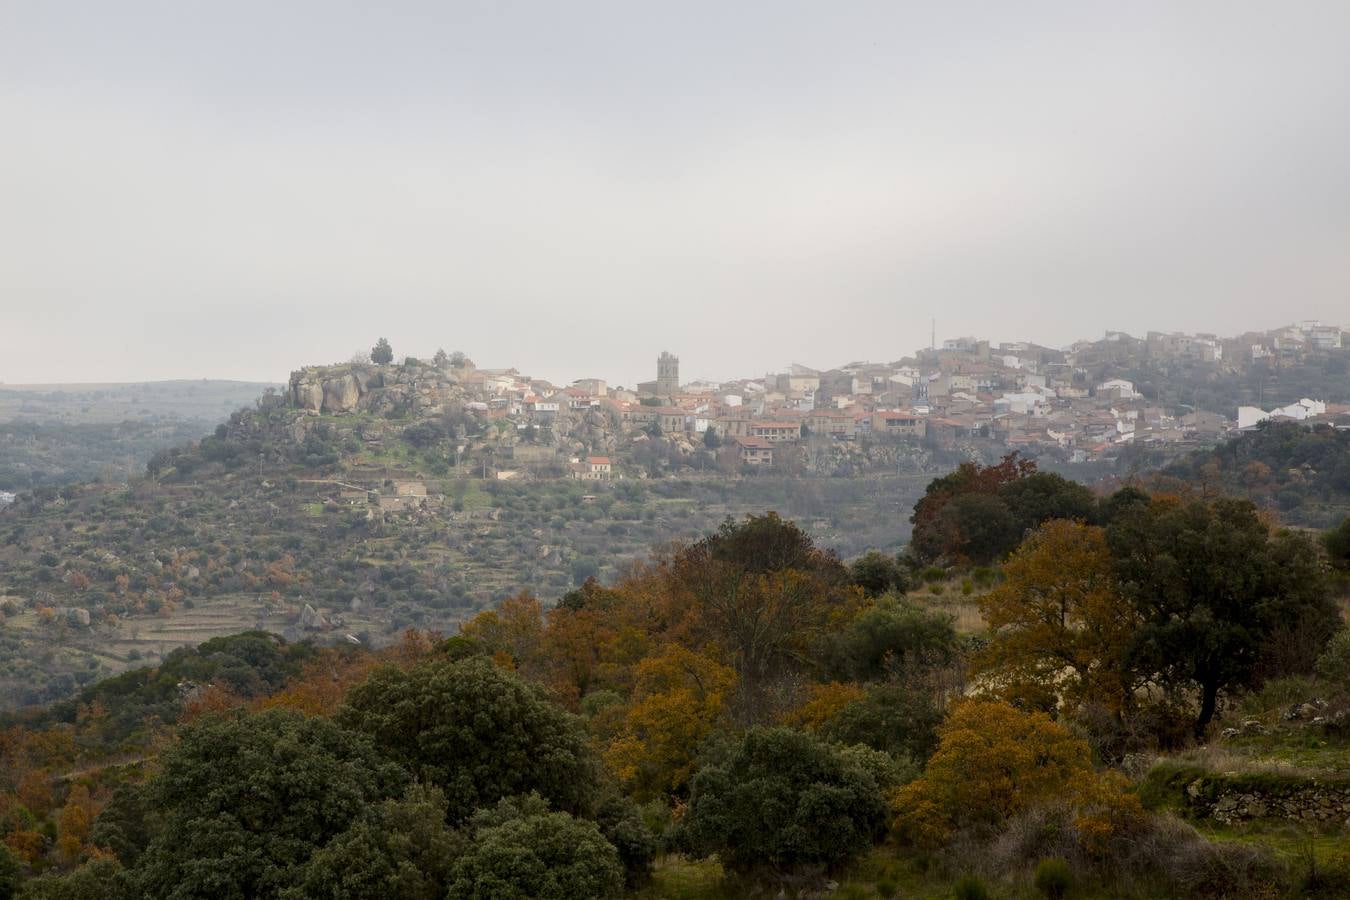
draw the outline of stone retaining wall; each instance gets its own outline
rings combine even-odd
[[[1225,824],[1233,824],[1257,819],[1283,819],[1317,824],[1350,826],[1350,783],[1340,780],[1328,782],[1274,775],[1244,775],[1240,776],[1209,776],[1198,778],[1185,787],[1186,801],[1191,815],[1200,818],[1211,818]]]

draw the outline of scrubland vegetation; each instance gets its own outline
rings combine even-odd
[[[967,466],[932,483],[916,507],[910,554],[867,553],[847,563],[776,513],[727,521],[701,539],[672,545],[603,583],[589,578],[550,606],[524,591],[470,617],[454,635],[412,630],[383,651],[246,633],[171,653],[160,665],[89,684],[74,699],[12,715],[3,734],[0,806],[4,882],[24,897],[730,897],[734,896],[1241,897],[1342,896],[1350,886],[1346,817],[1350,815],[1350,644],[1343,623],[1346,527],[1324,535],[1287,529],[1246,500],[1127,489],[1102,497],[1011,458],[996,466]]]

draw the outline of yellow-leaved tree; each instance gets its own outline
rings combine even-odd
[[[1026,712],[1000,701],[968,700],[956,706],[939,730],[939,744],[921,777],[898,790],[892,799],[896,830],[904,838],[922,847],[938,847],[955,832],[969,829],[991,831],[1026,810],[1049,804],[1066,804],[1075,809],[1077,825],[1093,837],[1110,834],[1144,815],[1137,798],[1127,792],[1119,773],[1096,774],[1087,743],[1041,712]]]
[[[829,682],[808,686],[806,700],[798,706],[790,710],[781,717],[782,724],[815,732],[837,717],[842,710],[851,704],[866,699],[866,692],[861,685],[853,682]]]
[[[697,653],[677,644],[669,644],[658,654],[638,662],[633,698],[623,718],[619,733],[605,751],[605,761],[636,797],[646,800],[681,790],[692,774],[698,748],[721,716],[736,678],[735,671],[710,656]]]
[[[1051,709],[1061,703],[1074,707],[1097,703],[1116,714],[1127,704],[1132,687],[1124,662],[1124,653],[1139,623],[1137,612],[1118,589],[1103,529],[1067,519],[1047,521],[1022,544],[1004,566],[1004,581],[980,600],[980,608],[994,636],[973,661],[974,671],[983,677],[988,693],[1038,708]]]

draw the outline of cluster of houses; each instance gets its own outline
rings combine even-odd
[[[598,412],[606,416],[621,439],[638,440],[663,437],[736,454],[745,467],[774,466],[782,454],[805,443],[883,437],[914,438],[949,448],[976,437],[1033,453],[1055,448],[1073,462],[1099,458],[1127,443],[1179,444],[1215,441],[1234,428],[1251,427],[1266,418],[1312,419],[1345,415],[1350,410],[1310,399],[1271,411],[1244,407],[1236,421],[1208,411],[1166,409],[1144,396],[1129,379],[1111,376],[1142,364],[1207,366],[1238,373],[1251,366],[1273,367],[1302,362],[1308,354],[1341,350],[1347,335],[1341,327],[1306,321],[1273,331],[1221,338],[1214,335],[1149,332],[1144,339],[1109,331],[1102,339],[1057,349],[1024,342],[996,344],[970,337],[949,340],[893,364],[853,363],[825,371],[794,364],[783,372],[727,382],[679,382],[679,358],[663,352],[657,362],[657,379],[630,390],[590,377],[562,387],[522,376],[515,370],[468,370],[460,380],[480,398],[468,406],[489,417],[510,419],[519,427],[550,427],[558,418]],[[578,480],[607,480],[620,475],[611,455],[577,456],[567,465],[567,475]]]

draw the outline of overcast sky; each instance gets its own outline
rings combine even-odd
[[[1310,317],[1350,324],[1350,2],[1062,3],[638,2],[245,2],[0,0],[0,381],[25,382],[203,377],[280,380],[301,364],[345,360],[387,334],[399,356],[462,348],[481,366],[511,366],[560,381],[593,375],[627,383],[651,377],[661,349],[679,354],[684,379],[760,374],[796,361],[815,366],[899,358],[928,343],[932,316],[940,339],[966,334],[1060,345],[1110,329],[1238,332]]]

